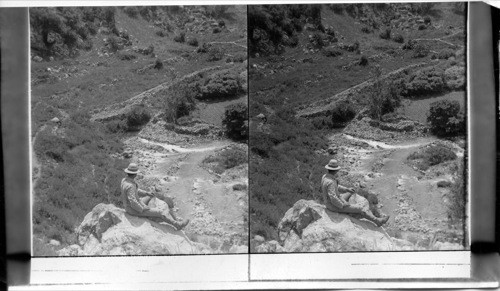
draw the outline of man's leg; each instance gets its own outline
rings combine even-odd
[[[356,214],[375,223],[376,225],[380,227],[382,225],[387,221],[389,217],[378,218],[375,216],[367,209],[358,205],[352,205],[350,204],[338,210],[337,212],[341,213]]]
[[[164,215],[161,211],[154,209],[147,209],[140,213],[137,213],[131,214],[136,216],[143,217],[156,218],[168,223],[175,227],[176,229],[180,230],[186,226],[188,222],[189,221],[179,222],[177,221],[172,219],[166,215]]]
[[[139,199],[146,205],[148,205],[150,201],[152,198],[152,196],[145,196]]]

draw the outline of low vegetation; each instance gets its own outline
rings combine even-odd
[[[233,104],[226,107],[222,123],[225,128],[226,135],[230,138],[239,141],[243,140],[244,141],[248,139],[248,109],[246,105],[242,103],[236,103],[238,104]]]
[[[447,137],[452,136],[461,135],[465,134],[465,117],[463,111],[461,111],[459,101],[442,100],[431,103],[429,113],[427,120],[429,122],[431,131],[434,134],[440,137]]]
[[[457,156],[453,150],[448,147],[441,145],[432,145],[425,148],[415,152],[409,155],[407,159],[413,163],[416,167],[425,172],[429,167],[437,165],[447,161],[456,160]]]
[[[248,163],[248,152],[240,147],[227,147],[217,152],[213,155],[209,156],[203,160],[203,165],[219,175],[223,173],[227,170],[243,164]]]
[[[122,169],[126,167],[127,161],[110,157],[111,154],[120,154],[124,147],[119,140],[120,135],[110,134],[103,125],[90,122],[88,114],[81,112],[77,112],[62,122],[61,126],[55,131],[50,128],[40,131],[37,136],[34,149],[40,162],[44,165],[35,188],[37,194],[34,198],[33,221],[34,233],[41,233],[49,239],[54,239],[66,244],[75,243],[74,230],[88,212],[99,203],[113,203],[117,205],[121,205],[119,182],[123,176]]]

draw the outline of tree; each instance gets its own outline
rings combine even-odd
[[[442,100],[431,103],[430,108],[429,114],[426,120],[430,123],[431,131],[432,133],[438,136],[452,136],[462,134],[465,132],[465,123],[464,114],[460,110],[460,105],[458,101]]]
[[[222,122],[226,129],[227,136],[233,139],[238,140],[242,140],[247,139],[248,135],[248,114],[247,105],[243,103],[236,103],[238,104],[233,104],[226,107],[224,118]]]

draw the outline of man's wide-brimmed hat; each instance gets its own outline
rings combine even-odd
[[[135,163],[130,163],[126,169],[124,169],[125,172],[129,174],[138,174],[139,168],[138,170],[138,165]]]
[[[327,165],[325,167],[326,169],[331,170],[339,170],[341,168],[338,164],[337,160],[335,159],[331,159]]]

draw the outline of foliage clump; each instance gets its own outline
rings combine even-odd
[[[234,72],[229,70],[217,72],[208,77],[200,86],[199,93],[196,98],[202,100],[207,100],[224,99],[234,97],[243,91],[242,83],[238,74]]]
[[[226,107],[223,120],[222,122],[225,128],[226,135],[230,138],[236,140],[246,140],[248,137],[248,109],[246,104],[242,103],[236,103],[238,104],[233,104]]]
[[[406,159],[410,161],[421,170],[426,171],[430,166],[434,166],[444,162],[453,160],[457,158],[457,156],[453,150],[443,145],[432,145],[427,147],[422,150],[419,150],[409,155]]]
[[[411,97],[417,97],[426,95],[431,94],[442,93],[447,89],[446,84],[444,80],[444,72],[441,68],[429,67],[420,70],[410,76],[406,83],[405,95]]]
[[[465,133],[465,118],[464,114],[460,109],[460,105],[458,101],[442,100],[431,103],[427,120],[430,125],[431,132],[437,136],[444,137],[460,135]]]

